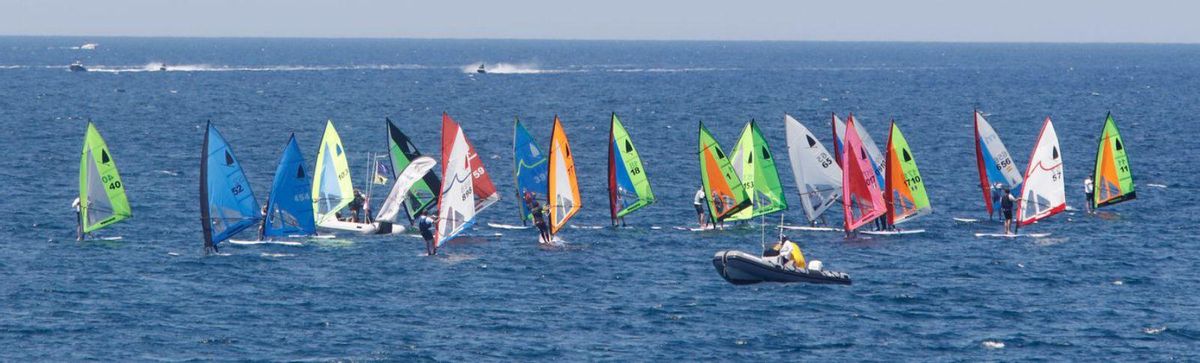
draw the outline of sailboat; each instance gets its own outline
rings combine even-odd
[[[453,239],[475,223],[476,214],[497,201],[499,197],[481,161],[459,125],[445,113],[443,113],[442,126],[442,168],[443,181],[438,200],[438,216],[434,239],[433,254],[449,240]]]
[[[655,198],[650,185],[646,171],[627,131],[614,112],[611,117],[610,126],[608,173],[611,223],[615,226],[619,224],[624,224],[624,216],[655,202]]]
[[[1066,202],[1064,178],[1064,169],[1057,136],[1050,118],[1046,117],[1040,135],[1031,155],[1024,177],[1024,182],[1021,191],[1021,199],[1016,206],[1016,220],[1019,226],[1023,226],[1031,224],[1066,210]]]
[[[744,128],[735,147],[731,164],[741,182],[750,202],[750,206],[730,216],[728,220],[732,221],[747,220],[755,217],[787,210],[788,207],[773,156],[765,139],[755,121],[751,120]]]
[[[1095,189],[1093,199],[1087,202],[1092,204],[1092,211],[1099,207],[1107,206],[1135,199],[1136,194],[1127,154],[1116,125],[1110,112],[1106,117],[1097,152],[1094,174]]]
[[[548,184],[550,227],[552,241],[542,241],[546,243],[553,242],[554,237],[558,232],[581,208],[582,204],[576,176],[574,161],[567,136],[560,120],[556,114],[552,128],[548,167],[549,180]]]
[[[863,233],[879,235],[911,234],[924,232],[924,229],[901,230],[894,226],[932,212],[923,181],[916,164],[915,159],[907,142],[896,123],[892,121],[888,139],[885,169],[886,173],[883,194],[887,210],[887,223],[893,229],[882,231],[864,231]]]
[[[843,168],[842,180],[843,184],[842,188],[844,228],[848,237],[856,229],[885,214],[887,210],[876,177],[868,151],[858,133],[853,117],[850,117],[846,125],[844,143],[841,156]]]
[[[515,192],[517,200],[519,214],[523,227],[533,220],[533,215],[525,201],[525,194],[529,193],[542,205],[547,205],[549,189],[548,183],[549,177],[549,171],[546,154],[542,152],[528,131],[519,120],[515,118],[514,125],[514,176],[516,188]]]
[[[250,227],[257,225],[262,217],[255,197],[242,168],[235,157],[231,148],[214,125],[208,122],[202,148],[199,183],[200,193],[200,210],[205,250],[217,252],[219,243]]]
[[[272,188],[267,201],[261,237],[288,237],[311,236],[317,235],[311,195],[311,183],[310,174],[305,167],[306,163],[293,133],[284,149],[276,171]]]
[[[853,113],[849,115],[847,123],[843,123],[841,119],[834,114],[831,121],[834,131],[834,143],[835,153],[840,156],[843,152],[843,143],[846,126],[850,123],[852,123],[865,149],[877,182],[883,182],[884,178],[884,160],[883,155],[873,139],[861,124],[854,118]]]
[[[1021,190],[1023,179],[1011,156],[998,135],[981,113],[977,109],[974,113],[975,142],[976,158],[981,187],[986,208],[990,217],[998,207],[994,205],[995,201],[992,196],[994,186],[998,184],[1005,186],[1015,191]],[[974,221],[966,219],[958,219],[966,221]]]
[[[405,227],[396,225],[396,219],[401,213],[402,206],[410,199],[414,197],[413,188],[427,181],[427,177],[432,169],[436,164],[435,160],[426,156],[419,156],[410,160],[402,171],[398,173],[390,191],[380,208],[375,218],[376,233],[384,234],[393,233],[401,233],[405,231]]]
[[[327,123],[317,157],[311,194],[316,224],[318,227],[367,233],[374,233],[376,229],[374,224],[352,222],[339,220],[338,215],[354,200],[354,191],[345,151],[339,136],[330,119]]]
[[[826,149],[807,128],[791,116],[785,114],[785,125],[789,159],[798,190],[802,206],[810,226],[802,227],[785,226],[782,228],[832,231],[837,229],[827,227],[815,227],[815,223],[828,208],[840,202],[842,186],[842,171],[839,165]]]
[[[81,154],[79,173],[79,210],[78,223],[80,227],[78,238],[82,239],[84,235],[109,226],[132,216],[131,208],[126,195],[125,189],[112,156],[104,140],[92,122],[88,121],[83,148]]]
[[[433,206],[436,201],[436,192],[440,190],[440,179],[433,173],[424,173],[420,180],[415,181],[409,190],[408,197],[403,199],[402,206],[406,217],[410,223],[419,215],[429,208]],[[423,155],[406,135],[395,126],[390,119],[385,118],[388,130],[388,155],[393,179],[397,179],[413,160]]]
[[[713,222],[719,222],[724,220],[746,208],[751,207],[751,202],[739,177],[718,143],[707,128],[700,121],[699,126],[699,149],[698,153],[700,166],[702,185],[708,207],[710,218]]]

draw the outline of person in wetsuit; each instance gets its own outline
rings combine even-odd
[[[545,211],[543,207],[537,201],[532,192],[526,192],[524,198],[527,207],[531,212],[535,227],[539,230],[540,242],[543,243],[550,243],[552,237],[544,217]]]
[[[431,256],[436,255],[437,249],[434,240],[434,230],[436,222],[431,211],[427,210],[417,219],[417,226],[422,237],[425,242],[427,255]]]

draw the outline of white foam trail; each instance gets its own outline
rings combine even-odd
[[[114,73],[141,72],[269,72],[304,71],[370,70],[393,70],[426,69],[426,66],[408,64],[345,65],[322,66],[318,65],[280,65],[246,66],[195,64],[165,64],[165,71],[163,70],[164,64],[159,62],[153,62],[142,65],[128,66],[111,66],[99,65],[87,66],[89,72]]]
[[[523,63],[517,64],[511,63],[472,63],[461,68],[462,72],[471,74],[476,73],[481,64],[484,64],[487,74],[545,74],[562,73],[569,72],[566,70],[554,70],[540,69],[535,63]]]
[[[1162,326],[1160,327],[1148,327],[1143,329],[1143,332],[1147,334],[1152,334],[1150,335],[1158,334],[1166,330],[1167,328],[1166,326]]]
[[[692,68],[639,68],[613,69],[609,70],[610,72],[625,73],[668,73],[691,72],[706,72],[739,70],[736,68],[722,68],[700,67],[694,67]]]

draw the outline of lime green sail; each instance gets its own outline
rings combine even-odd
[[[79,186],[80,220],[83,232],[88,233],[103,228],[132,216],[131,210],[123,184],[111,154],[105,142],[93,124],[89,122],[87,127],[84,145],[81,155],[79,174]]]
[[[721,149],[719,144],[701,121],[699,128],[699,158],[702,180],[702,187],[705,194],[710,216],[715,221],[722,221],[750,206],[750,201],[741,182],[726,156]]]
[[[1136,198],[1133,180],[1124,143],[1120,136],[1110,112],[1106,119],[1099,144],[1094,173],[1095,190],[1091,201],[1093,208],[1110,205],[1134,199]]]
[[[759,216],[786,210],[788,207],[773,156],[765,139],[755,121],[751,120],[744,128],[734,150],[732,161],[733,168],[738,175],[749,198],[751,206],[731,216],[729,220],[746,220]]]
[[[888,212],[889,224],[894,225],[910,220],[915,217],[927,214],[932,211],[928,197],[920,174],[910,148],[896,123],[892,121],[885,157],[885,187],[883,191]]]
[[[618,219],[630,213],[653,203],[655,199],[645,169],[628,133],[616,115],[613,112],[610,127],[609,173],[610,207],[612,220],[615,225]]]

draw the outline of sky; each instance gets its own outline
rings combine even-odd
[[[834,0],[814,1],[696,0],[692,1],[618,0],[407,1],[359,0],[0,0],[0,35],[246,37],[536,39],[694,40],[876,41],[995,42],[1087,42],[1200,43],[1200,1],[1172,0],[990,0]]]

